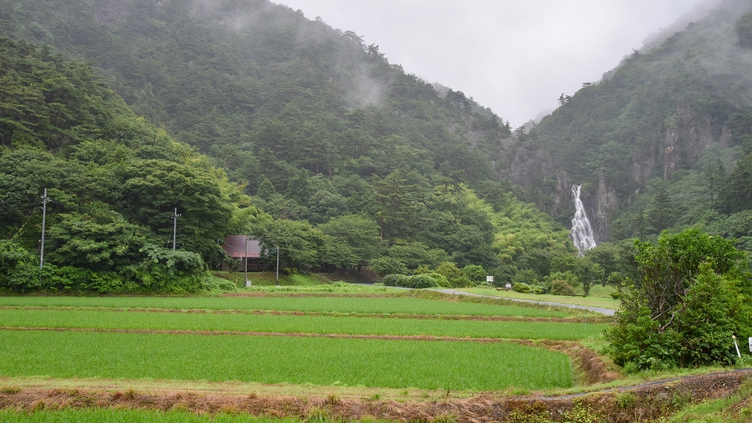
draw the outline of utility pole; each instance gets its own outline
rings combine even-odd
[[[173,252],[175,252],[176,248],[176,236],[177,218],[181,216],[182,215],[177,213],[177,207],[175,207],[174,212],[172,216],[173,222]]]
[[[276,285],[279,286],[279,248],[278,246],[276,247],[277,251],[276,272]]]
[[[43,211],[43,216],[41,238],[40,259],[40,263],[39,267],[41,271],[44,263],[44,246],[45,240],[46,218],[46,209],[48,197],[47,196],[47,188],[44,188],[44,193],[42,197]]]
[[[248,286],[248,276],[247,278],[248,270],[248,264],[247,262],[248,258],[247,254],[248,244],[247,246],[248,241],[248,237],[244,235],[244,264],[245,262],[244,271],[244,286]]]

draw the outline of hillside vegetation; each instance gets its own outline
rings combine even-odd
[[[518,269],[528,269],[537,280],[549,275],[549,268],[530,269],[542,253],[576,260],[565,229],[533,206],[519,201],[519,195],[532,198],[514,187],[504,176],[513,158],[504,151],[523,148],[511,141],[509,124],[462,93],[427,83],[388,62],[376,45],[366,45],[355,33],[333,29],[319,20],[309,21],[302,14],[266,1],[76,1],[63,4],[40,0],[19,3],[0,1],[0,32],[52,48],[74,60],[90,60],[99,78],[113,88],[135,112],[210,158],[206,165],[243,187],[243,192],[234,191],[253,218],[240,218],[218,206],[212,217],[179,207],[181,192],[151,191],[150,197],[130,200],[131,192],[124,192],[123,215],[130,219],[134,213],[152,213],[152,218],[139,217],[134,223],[154,227],[165,247],[171,222],[168,217],[177,205],[184,223],[203,221],[194,246],[187,237],[180,248],[200,253],[212,267],[222,261],[216,242],[229,232],[254,234],[268,251],[280,249],[282,267],[288,271],[305,270],[347,271],[370,264],[381,273],[406,273],[421,267],[425,273],[442,266],[448,284],[465,285],[485,280],[487,274],[497,275],[497,282],[509,281]],[[123,181],[144,177],[152,165],[135,166]],[[232,221],[232,225],[211,227],[213,221]],[[18,227],[29,209],[8,226]],[[47,151],[59,155],[59,146],[49,145]],[[113,208],[114,199],[99,200]],[[194,155],[183,146],[183,155]],[[474,265],[462,275],[460,269]]]
[[[752,250],[752,124],[752,82],[749,71],[752,60],[749,37],[752,6],[746,1],[726,0],[709,14],[672,35],[667,33],[625,58],[619,67],[605,74],[601,82],[583,84],[583,88],[571,96],[561,95],[559,108],[523,137],[526,143],[541,145],[574,182],[584,183],[583,195],[600,240],[654,237],[665,228],[674,232],[690,227],[698,227],[715,234],[739,239],[738,247]]]
[[[0,262],[3,270],[0,285],[13,290],[68,289],[108,292],[172,291],[180,292],[211,288],[213,283],[206,273],[206,262],[215,261],[224,254],[216,241],[216,236],[238,229],[236,219],[251,218],[258,214],[239,186],[230,182],[222,171],[211,166],[208,160],[133,113],[118,96],[95,77],[89,65],[67,61],[47,47],[39,49],[22,41],[0,38],[0,110],[0,214]],[[47,194],[51,198],[46,219],[47,264],[40,274],[37,252],[42,224],[41,188],[48,188]],[[173,225],[169,210],[181,209],[178,251],[169,249]]]
[[[181,206],[184,196],[193,194],[145,180],[155,167],[150,162],[131,163],[112,192],[96,200],[161,237],[156,245],[167,248],[175,206],[186,231],[180,250],[198,253],[210,267],[218,267],[225,258],[217,244],[227,233],[249,233],[260,239],[265,252],[280,250],[280,264],[285,271],[354,271],[368,265],[379,273],[421,273],[421,284],[472,285],[494,274],[496,283],[514,282],[522,291],[587,294],[592,283],[618,282],[634,273],[631,241],[603,245],[578,259],[564,228],[572,214],[569,190],[572,181],[584,182],[583,192],[599,241],[655,237],[662,229],[680,230],[693,225],[717,235],[739,237],[738,247],[747,249],[752,235],[749,142],[752,131],[746,64],[752,54],[745,40],[748,23],[746,4],[728,0],[715,12],[643,53],[636,52],[599,83],[587,85],[572,97],[561,95],[562,106],[525,135],[520,129],[513,137],[507,123],[463,94],[409,75],[352,31],[340,31],[269,1],[74,1],[63,4],[34,0],[21,4],[0,1],[0,31],[14,39],[27,39],[74,60],[90,60],[99,83],[112,87],[135,112],[184,144],[171,143],[180,153],[144,155],[143,159],[199,162],[226,185],[218,198],[201,198],[211,214]],[[27,251],[33,251],[41,229],[28,204],[45,186],[40,182],[27,186],[25,205],[8,222],[8,238],[29,219]],[[4,144],[13,155],[30,132],[12,125],[31,118],[7,108]],[[54,206],[50,233],[64,233],[76,217]],[[63,261],[55,243],[50,261],[102,271],[73,252]],[[44,149],[58,159],[69,153],[54,135]],[[68,115],[68,124],[100,130],[83,116]],[[96,141],[93,145],[111,154],[115,150]],[[164,172],[187,172],[174,164]]]

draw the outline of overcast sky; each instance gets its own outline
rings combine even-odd
[[[558,98],[562,93],[570,95],[580,88],[583,82],[595,82],[607,71],[616,66],[624,56],[641,47],[645,38],[668,26],[700,5],[717,4],[721,0],[271,0],[303,12],[310,20],[320,16],[327,24],[342,31],[351,30],[364,38],[366,44],[377,44],[392,64],[401,64],[406,72],[414,74],[428,82],[438,82],[453,89],[462,91],[516,127],[546,111],[556,107]]]

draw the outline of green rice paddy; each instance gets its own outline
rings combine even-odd
[[[365,297],[351,296],[331,296],[312,295],[308,296],[217,297],[0,297],[0,306],[71,307],[153,308],[168,309],[241,310],[270,310],[333,313],[400,314],[435,315],[509,316],[526,317],[556,317],[561,318],[571,316],[567,311],[554,310],[513,305],[424,299],[420,298],[384,296]]]
[[[297,386],[437,390],[481,392],[511,389],[540,390],[572,387],[574,378],[570,358],[559,352],[522,345],[506,340],[598,340],[606,324],[566,319],[588,315],[554,308],[530,307],[502,302],[467,301],[435,294],[345,293],[328,294],[261,292],[248,296],[200,297],[0,297],[0,331],[0,376],[7,378],[99,379],[185,382],[276,384],[280,388]],[[411,339],[389,339],[385,337],[415,337]]]
[[[467,390],[487,391],[504,389],[512,386],[533,389],[563,388],[573,386],[573,377],[568,357],[561,353],[509,343],[488,343],[445,341],[410,341],[259,336],[205,335],[32,331],[2,331],[0,335],[0,374],[6,376],[48,376],[56,378],[88,378],[200,380],[298,384],[360,386],[371,387]]]
[[[0,327],[130,329],[202,331],[309,333],[363,335],[434,336],[483,338],[572,340],[599,337],[607,324],[515,321],[489,321],[434,319],[417,319],[331,316],[313,315],[308,316],[261,314],[216,314],[135,312],[88,310],[49,310],[0,309]]]

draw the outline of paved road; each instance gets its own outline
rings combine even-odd
[[[436,289],[436,291],[452,295],[460,295],[486,298],[501,299],[519,302],[536,304],[550,306],[564,307],[576,309],[586,310],[606,315],[607,316],[612,316],[615,314],[615,310],[611,309],[570,304],[531,300],[520,299],[496,296],[477,294],[457,290],[447,289]]]

